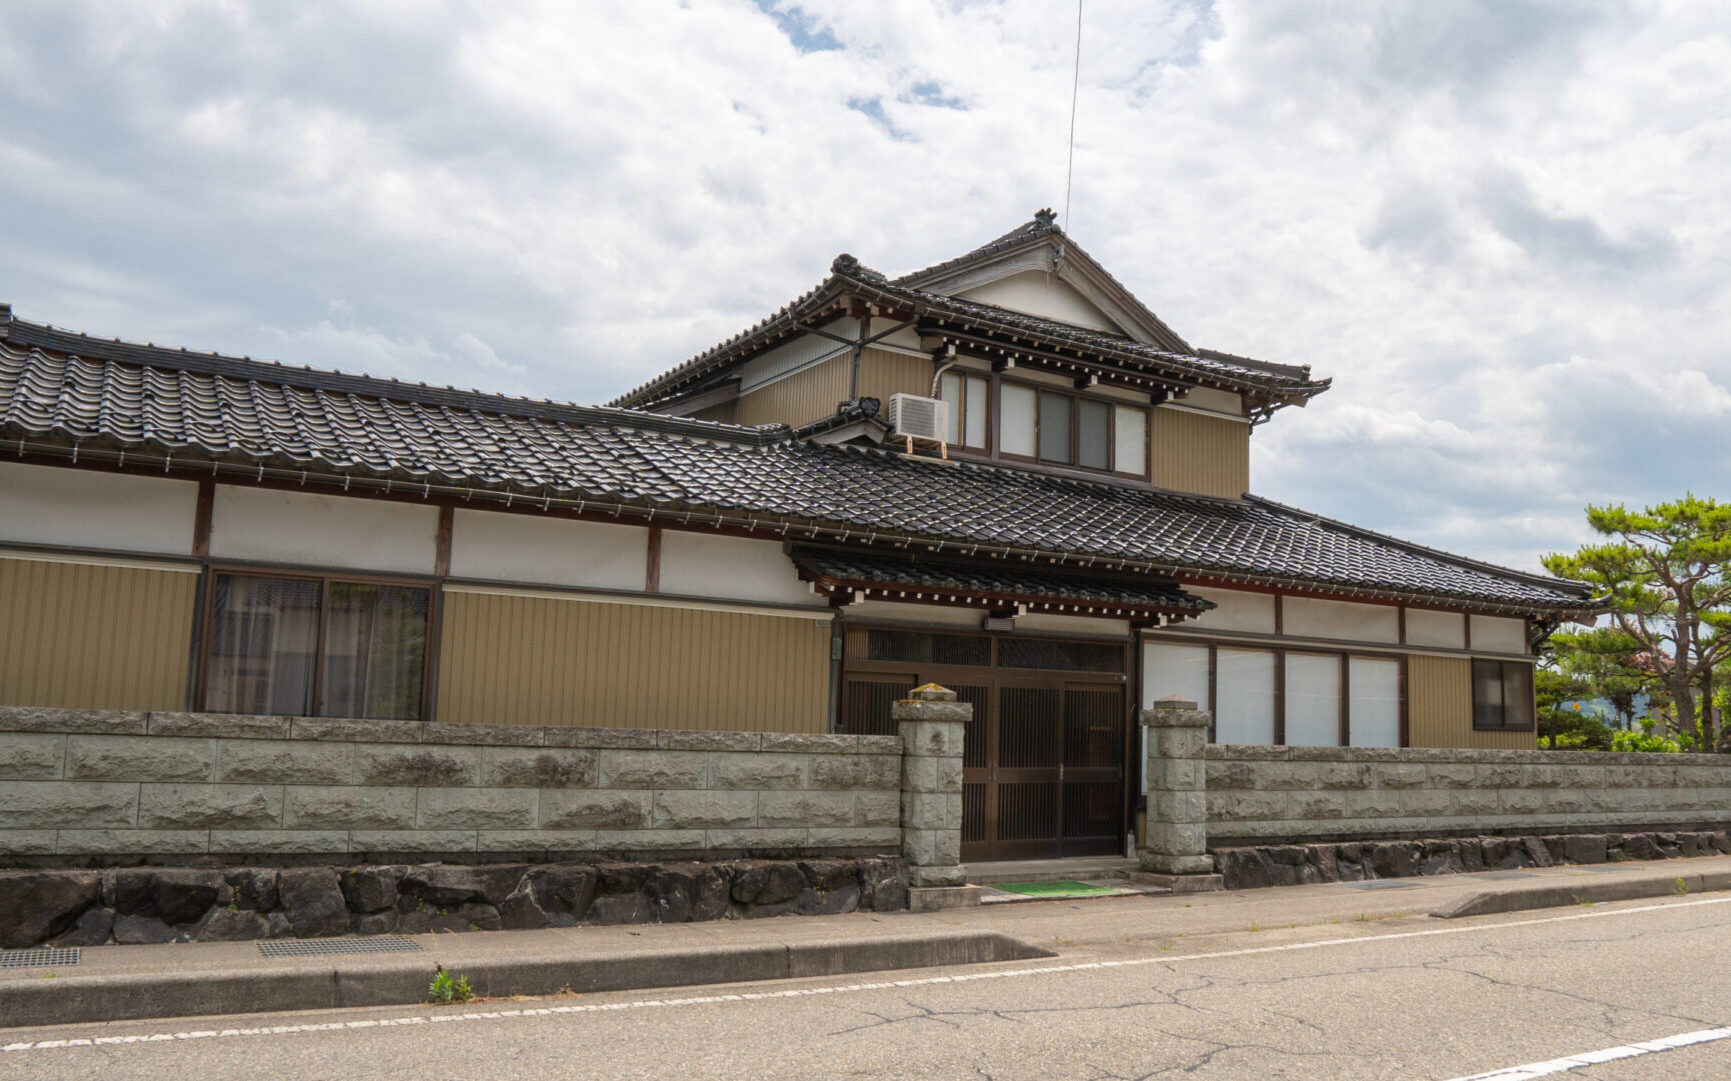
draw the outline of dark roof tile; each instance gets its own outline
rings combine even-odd
[[[152,348],[101,343],[106,357],[92,359],[30,344],[29,324],[0,324],[0,434],[44,446],[97,446],[197,460],[289,468],[339,478],[348,474],[534,497],[548,496],[808,523],[860,537],[910,539],[956,551],[980,550],[1132,565],[1167,573],[1273,582],[1529,611],[1581,610],[1588,594],[1580,586],[1449,556],[1255,498],[1223,500],[971,463],[942,463],[887,451],[803,442],[784,426],[748,428],[617,409],[556,405]]]

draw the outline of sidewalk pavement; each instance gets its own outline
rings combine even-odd
[[[1731,889],[1731,856],[1563,867],[1210,893],[1017,903],[917,913],[859,913],[836,916],[412,936],[419,951],[266,958],[254,942],[85,947],[76,966],[0,969],[0,1028],[254,1012],[404,1005],[423,1001],[436,968],[467,976],[477,995],[490,998],[647,989],[1042,958],[1130,957],[1169,949],[1181,938],[1338,923],[1356,927],[1399,916],[1457,918],[1530,909]]]

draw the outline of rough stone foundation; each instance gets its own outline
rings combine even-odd
[[[664,863],[444,865],[440,864],[333,867],[146,868],[0,871],[0,947],[16,948],[47,944],[70,946],[337,936],[345,934],[417,933],[733,919],[793,914],[835,914],[859,910],[894,911],[908,907],[908,870],[899,857],[857,859]]]
[[[1220,848],[1213,852],[1214,864],[1227,889],[1237,889],[1539,867],[1731,854],[1731,831],[1695,831],[1467,837],[1413,840],[1291,844]]]

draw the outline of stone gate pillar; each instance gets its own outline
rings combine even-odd
[[[1141,724],[1148,729],[1146,771],[1148,783],[1146,823],[1138,860],[1142,871],[1179,892],[1222,888],[1220,876],[1214,874],[1213,859],[1207,854],[1206,779],[1204,752],[1211,713],[1197,709],[1197,702],[1173,696],[1158,700],[1152,708],[1141,711]]]
[[[902,741],[902,851],[909,868],[910,908],[927,909],[978,903],[979,889],[967,885],[966,872],[960,861],[962,813],[962,759],[965,726],[972,716],[972,705],[958,702],[955,693],[934,683],[917,688],[891,708]]]

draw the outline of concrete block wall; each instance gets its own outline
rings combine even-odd
[[[473,858],[684,853],[702,855],[898,852],[902,842],[902,750],[900,737],[739,732],[507,727],[226,715],[0,707],[0,862],[121,862],[139,858],[411,855]]]
[[[1288,747],[1211,745],[1204,750],[1209,847],[1259,841],[1292,842],[1516,832],[1600,831],[1662,826],[1715,826],[1731,824],[1731,756],[1590,752]]]

